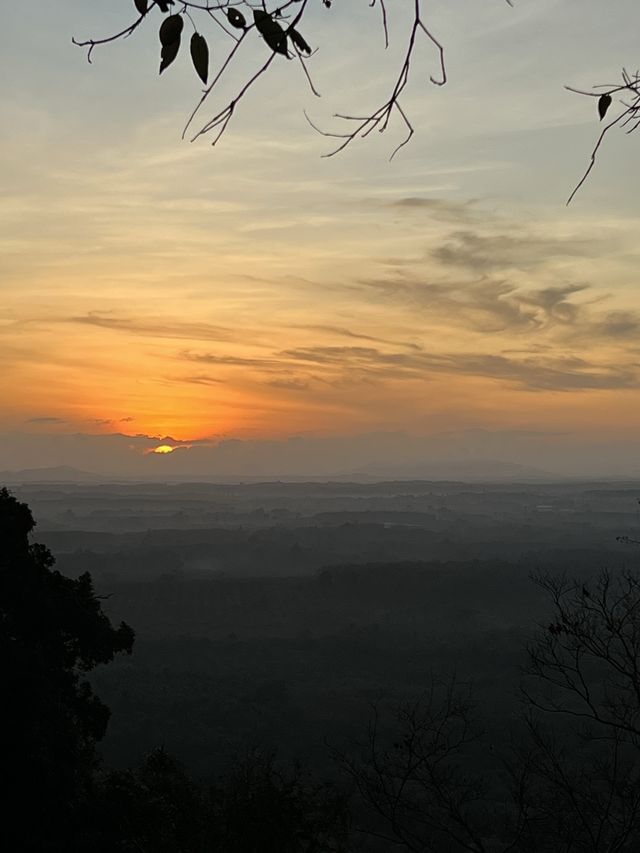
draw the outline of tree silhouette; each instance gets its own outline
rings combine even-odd
[[[346,853],[349,849],[349,817],[346,798],[332,785],[313,783],[299,767],[285,769],[277,763],[273,754],[255,749],[237,759],[232,768],[211,785],[194,780],[179,763],[162,749],[156,749],[147,756],[136,770],[116,771],[106,775],[101,786],[101,795],[95,815],[95,823],[101,828],[92,849],[107,853],[113,850],[148,851],[152,853],[215,853]]]
[[[526,755],[531,783],[528,794],[531,809],[558,844],[581,853],[615,853],[640,849],[640,575],[626,570],[617,574],[605,570],[592,582],[584,583],[543,574],[535,579],[553,603],[553,617],[527,649],[526,679],[521,690],[528,710],[527,723],[530,739]]]
[[[3,803],[2,839],[8,850],[24,853],[72,853],[89,850],[99,853],[213,853],[346,853],[350,822],[345,798],[331,785],[314,783],[296,766],[289,772],[278,765],[273,754],[254,750],[236,762],[232,770],[212,785],[195,780],[162,747],[151,752],[135,770],[110,771],[99,765],[95,744],[104,736],[110,711],[93,693],[83,674],[112,660],[117,652],[131,653],[135,633],[124,622],[115,630],[104,613],[88,573],[73,581],[53,569],[54,559],[46,547],[29,542],[34,523],[31,510],[4,489],[0,489],[0,659],[2,663],[2,725],[0,729],[2,765],[7,791]]]
[[[237,762],[235,766],[214,789],[214,797],[219,849],[245,853],[332,853],[346,853],[350,850],[349,839],[350,820],[346,800],[333,785],[313,783],[298,765],[294,765],[290,770],[279,766],[273,753],[255,748]]]
[[[523,712],[508,748],[487,744],[478,725],[468,687],[451,680],[433,683],[421,699],[393,707],[377,708],[366,737],[357,750],[342,751],[337,758],[353,780],[370,815],[367,830],[417,853],[463,853],[559,853],[629,853],[640,849],[640,574],[602,572],[594,582],[578,582],[543,574],[534,578],[550,599],[552,614],[528,647],[522,687]]]
[[[109,663],[117,652],[131,653],[134,633],[124,622],[115,630],[104,613],[88,573],[73,581],[53,569],[54,559],[46,547],[29,542],[35,524],[29,507],[1,488],[0,493],[0,658],[2,662],[2,725],[0,729],[2,765],[9,790],[3,805],[7,816],[2,836],[11,842],[8,849],[46,851],[75,849],[68,839],[77,839],[82,831],[83,810],[91,795],[96,758],[95,745],[104,735],[110,712],[94,693],[83,675],[99,664]]]
[[[363,831],[414,853],[499,853],[523,849],[525,823],[523,810],[517,798],[497,809],[493,807],[488,780],[492,772],[500,770],[499,758],[486,749],[470,687],[454,678],[440,679],[433,676],[420,698],[396,704],[376,704],[365,738],[355,749],[336,752],[337,760],[354,782],[364,808]],[[479,749],[483,750],[482,764],[471,769],[470,756]],[[503,786],[502,795],[507,796],[510,792]]]
[[[93,824],[97,829],[92,840],[93,850],[99,853],[109,853],[114,850],[151,853],[211,853],[218,848],[216,844],[217,836],[211,797],[208,789],[191,778],[183,767],[161,747],[146,755],[138,768],[105,773],[101,779],[92,817]]]

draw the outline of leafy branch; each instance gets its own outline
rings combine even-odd
[[[313,0],[288,0],[276,6],[277,0],[263,0],[254,4],[246,0],[220,0],[216,2],[185,0],[132,0],[138,17],[127,26],[110,36],[81,40],[73,39],[73,43],[87,50],[87,59],[91,64],[95,48],[131,37],[143,24],[151,21],[156,10],[164,16],[158,32],[160,43],[160,74],[173,64],[179,54],[185,23],[191,26],[190,54],[195,71],[205,87],[185,125],[182,136],[186,138],[193,122],[219,85],[222,77],[233,72],[241,50],[258,36],[271,51],[238,87],[232,99],[189,136],[191,142],[207,134],[212,134],[212,146],[220,140],[244,96],[268,70],[278,55],[288,60],[296,60],[313,94],[320,97],[307,63],[316,54],[298,28]],[[420,34],[437,50],[438,72],[429,79],[434,85],[441,86],[447,82],[444,48],[427,25],[422,8],[424,0],[411,0],[412,21],[406,39],[402,64],[388,99],[370,115],[361,117],[337,113],[336,118],[358,124],[352,132],[340,134],[322,130],[307,117],[312,127],[323,136],[345,139],[337,148],[324,156],[332,156],[358,137],[365,137],[375,129],[385,132],[394,113],[407,130],[407,137],[393,150],[392,158],[410,139],[415,131],[399,100],[409,80],[413,56]],[[408,11],[395,4],[393,10],[388,10],[386,0],[370,0],[369,7],[379,9],[385,49],[390,46],[390,20],[400,23]],[[197,25],[204,20],[215,25],[212,34],[204,35]],[[209,83],[210,59],[219,57],[218,66]],[[319,0],[326,9],[331,10],[333,0]]]
[[[170,67],[179,55],[185,23],[191,27],[190,52],[192,64],[205,88],[186,122],[182,136],[192,141],[209,134],[214,146],[222,137],[243,98],[279,57],[296,62],[314,96],[321,97],[307,64],[316,54],[299,29],[314,2],[320,2],[326,10],[331,10],[334,0],[190,0],[121,0],[133,4],[137,16],[128,26],[107,37],[71,41],[86,50],[87,59],[91,64],[95,48],[131,37],[143,24],[150,27],[156,11],[164,16],[158,31],[160,43],[160,74]],[[448,80],[444,47],[430,26],[424,11],[426,0],[368,0],[368,8],[378,10],[385,51],[391,44],[391,31],[405,30],[401,64],[387,98],[368,114],[335,113],[333,117],[348,125],[343,131],[329,130],[320,127],[304,112],[309,125],[322,136],[340,141],[323,156],[331,157],[342,151],[358,138],[366,138],[375,130],[382,134],[389,128],[392,118],[397,118],[405,131],[405,136],[392,152],[391,160],[414,136],[414,127],[401,101],[410,80],[416,48],[425,43],[436,51],[437,71],[428,78],[436,86],[444,86]],[[617,115],[603,126],[591,154],[587,167],[567,200],[569,205],[591,173],[607,134],[616,126],[630,134],[640,126],[640,70],[633,75],[623,69],[621,84],[595,86],[588,91],[566,86],[569,91],[596,99],[600,120],[604,121],[617,98]],[[255,51],[258,38],[270,49],[267,58],[261,58],[245,79],[240,81],[234,96],[195,131],[189,132],[192,124],[218,88],[222,78],[234,74],[240,54],[246,48]],[[218,65],[209,83],[211,57]],[[511,8],[515,0],[504,0]],[[204,36],[205,26],[213,31]]]

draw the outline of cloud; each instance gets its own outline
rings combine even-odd
[[[475,221],[478,217],[478,212],[473,206],[474,200],[463,202],[450,201],[445,199],[432,197],[409,196],[401,198],[389,203],[389,207],[409,213],[427,213],[441,221],[453,222],[458,223]]]
[[[623,389],[640,387],[640,380],[636,365],[597,364],[572,355],[555,357],[533,356],[516,359],[503,354],[496,355],[481,353],[384,352],[374,348],[353,347],[311,347],[285,351],[283,355],[299,364],[339,368],[341,372],[356,371],[369,378],[386,379],[428,379],[431,374],[453,374],[507,381],[522,389],[533,391],[547,390],[570,391],[593,389]]]
[[[45,416],[43,417],[34,417],[29,419],[25,421],[25,423],[38,424],[47,424],[51,425],[58,424],[62,424],[67,422],[66,420],[58,417]]]
[[[121,434],[3,433],[0,438],[0,470],[70,465],[81,470],[101,472],[109,477],[133,480],[156,479],[204,479],[228,481],[308,476],[330,479],[343,471],[351,479],[354,472],[368,471],[378,477],[452,476],[442,468],[447,461],[455,463],[453,476],[459,479],[467,474],[478,479],[477,460],[503,460],[583,476],[600,476],[616,472],[628,477],[631,471],[637,472],[638,442],[635,437],[613,443],[605,436],[582,435],[570,432],[519,430],[472,430],[442,431],[427,437],[398,432],[373,432],[321,437],[303,436],[282,440],[242,440],[176,441],[170,436],[129,436]],[[183,452],[161,456],[147,452],[162,443],[181,448]],[[515,477],[490,463],[487,468],[500,476]]]
[[[250,367],[257,368],[266,372],[276,371],[287,368],[286,362],[277,358],[267,357],[263,358],[259,357],[247,357],[224,355],[219,355],[211,353],[206,353],[200,354],[188,352],[181,353],[182,358],[198,363],[235,367]]]
[[[552,259],[562,257],[573,257],[582,258],[592,256],[596,250],[595,241],[583,239],[560,239],[533,235],[523,230],[501,233],[487,233],[476,230],[467,229],[454,232],[445,242],[431,251],[430,255],[444,265],[464,268],[475,274],[484,274],[511,269],[527,270],[545,265]]]
[[[571,301],[571,297],[588,289],[586,284],[563,284],[536,290],[526,290],[509,281],[486,277],[470,281],[425,281],[423,277],[415,273],[391,276],[384,279],[369,279],[359,281],[362,287],[375,289],[387,299],[401,300],[408,305],[422,309],[435,321],[443,321],[479,332],[538,330],[559,325],[575,324],[581,316],[582,306]]]
[[[640,316],[637,312],[616,310],[608,312],[599,317],[594,318],[585,331],[588,337],[592,340],[596,339],[637,342],[640,331]]]
[[[171,378],[170,381],[201,385],[215,385],[224,384],[224,380],[204,374],[199,374],[197,375],[175,377]]]
[[[526,287],[512,280],[488,275],[470,280],[447,281],[434,276],[434,281],[418,270],[400,270],[394,269],[386,277],[359,279],[359,287],[376,292],[378,300],[415,312],[428,319],[430,326],[485,334],[526,335],[522,342],[528,350],[560,346],[571,347],[587,345],[591,350],[600,344],[607,347],[616,343],[621,351],[630,351],[640,335],[640,311],[619,309],[604,311],[598,306],[612,295],[585,281],[552,283],[542,287]]]
[[[588,290],[588,285],[575,283],[573,284],[557,285],[518,294],[517,297],[523,305],[528,305],[542,314],[547,323],[553,321],[565,324],[574,324],[580,315],[581,307],[569,301],[570,296]]]
[[[291,325],[290,328],[313,331],[350,339],[367,341],[373,343],[413,346],[412,344],[401,344],[397,341],[388,338],[367,334],[356,332],[347,328],[329,325],[315,324],[301,324],[299,325]]]
[[[295,391],[297,392],[309,390],[309,384],[308,382],[296,379],[284,379],[282,380],[275,380],[267,383],[272,387],[284,390]]]
[[[433,219],[456,222],[461,226],[453,230],[434,228],[431,222],[425,224],[424,250],[422,255],[380,258],[378,262],[387,271],[383,275],[360,278],[356,284],[377,294],[379,300],[394,303],[400,307],[427,312],[432,324],[446,324],[479,332],[540,331],[558,327],[589,326],[592,317],[585,300],[576,296],[593,288],[583,280],[566,280],[568,271],[575,264],[615,254],[615,247],[597,235],[584,237],[584,228],[575,235],[560,236],[546,229],[508,222],[492,213],[473,208],[473,203],[451,202],[436,198],[406,197],[392,203],[393,208],[434,213]],[[619,326],[623,334],[633,334],[633,328],[626,320]],[[607,336],[607,323],[594,330],[598,336]],[[621,317],[612,317],[610,324],[614,329]]]
[[[346,338],[382,343],[387,342],[385,339],[378,337],[353,331],[347,328],[329,325],[315,324],[300,324],[291,327],[302,330],[315,331]]]
[[[563,391],[597,389],[634,389],[640,387],[640,379],[634,366],[593,364],[579,358],[571,357],[561,357],[544,359],[532,358],[516,360],[504,356],[472,355],[446,357],[442,369],[490,378],[510,381],[527,390],[542,390]]]
[[[321,385],[342,388],[381,382],[411,380],[428,381],[437,375],[450,374],[505,382],[514,387],[530,391],[579,391],[591,389],[623,389],[640,387],[638,365],[623,355],[617,362],[593,356],[589,359],[574,353],[571,346],[552,348],[542,340],[520,347],[505,345],[492,353],[487,353],[484,338],[470,339],[464,351],[427,349],[413,342],[404,343],[379,341],[377,346],[326,344],[293,347],[269,353],[262,357],[249,357],[210,353],[183,352],[180,357],[194,363],[244,369],[269,376],[268,386],[290,391],[305,391]],[[587,290],[583,284],[551,286],[521,293],[508,283],[478,282],[471,288],[451,288],[447,291],[443,285],[424,285],[442,313],[447,313],[477,330],[541,331],[547,328],[567,329],[575,336],[576,330],[588,328],[590,321],[585,308],[570,301],[573,295]],[[206,374],[194,374],[175,380],[203,384],[217,384],[219,380]],[[368,340],[374,336],[347,335]]]
[[[214,446],[218,440],[212,437],[192,439],[177,439],[171,435],[165,435],[163,436],[143,436],[154,446],[161,444],[170,444],[177,448],[187,448],[202,447],[204,448]]]
[[[87,325],[124,332],[135,335],[154,337],[197,340],[213,340],[223,342],[232,342],[240,339],[247,334],[247,330],[237,330],[205,323],[169,322],[162,318],[150,320],[141,320],[133,318],[108,316],[90,311],[87,315],[68,318],[67,322],[77,323]]]
[[[282,351],[282,355],[295,361],[310,362],[317,364],[338,364],[356,361],[366,362],[381,361],[387,360],[390,356],[382,353],[377,349],[367,347],[325,346],[316,346]]]

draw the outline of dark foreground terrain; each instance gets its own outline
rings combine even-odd
[[[13,490],[30,504],[38,521],[37,538],[55,553],[59,570],[73,577],[90,570],[109,616],[136,626],[136,655],[95,673],[94,684],[114,713],[104,748],[107,759],[126,765],[160,742],[200,773],[213,772],[239,748],[267,744],[286,755],[321,760],[327,739],[357,734],[375,696],[419,693],[431,671],[457,671],[461,677],[472,677],[492,708],[510,709],[516,689],[523,644],[545,614],[545,602],[529,577],[540,569],[579,575],[635,562],[635,548],[616,539],[639,529],[637,498],[640,484],[474,484],[400,481],[385,484],[315,483],[78,485],[30,484]]]
[[[17,484],[12,491],[30,505],[38,522],[35,538],[56,554],[58,570],[74,578],[90,570],[103,608],[115,625],[123,620],[136,630],[135,654],[94,669],[90,683],[113,714],[100,750],[108,767],[131,768],[160,745],[199,779],[213,781],[256,748],[288,766],[298,760],[316,777],[344,784],[345,755],[367,742],[375,709],[428,700],[430,689],[453,678],[473,691],[474,723],[482,733],[484,748],[466,747],[465,759],[468,772],[487,772],[487,755],[523,729],[522,667],[527,663],[526,646],[553,628],[553,602],[532,576],[575,577],[588,584],[604,566],[616,576],[636,563],[637,497],[640,487],[630,484],[467,485],[456,483],[399,482],[370,484],[104,485]],[[360,838],[352,849],[396,849],[385,842]],[[490,783],[485,798],[503,797]],[[395,736],[391,717],[385,733]],[[453,846],[432,849],[477,849]]]

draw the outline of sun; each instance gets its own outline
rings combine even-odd
[[[172,453],[175,449],[175,447],[168,445],[161,445],[155,448],[151,451],[155,454],[168,454]]]

